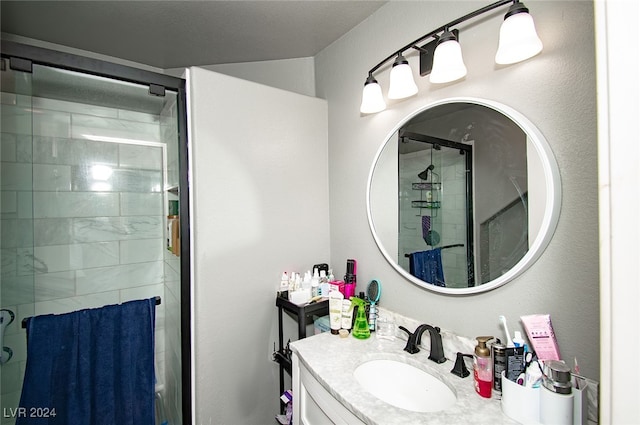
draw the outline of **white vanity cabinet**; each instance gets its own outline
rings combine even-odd
[[[335,398],[317,380],[309,371],[294,352],[292,359],[292,379],[294,400],[293,403],[293,425],[355,424],[359,425],[364,423]]]
[[[428,359],[429,353],[426,349],[412,355],[403,350],[406,341],[398,339],[392,341],[373,337],[363,340],[351,337],[341,338],[327,332],[291,342],[292,360],[293,424],[300,425],[348,424],[387,425],[436,425],[458,423],[477,423],[497,425],[511,425],[517,423],[502,413],[499,400],[482,398],[475,393],[472,376],[461,378],[450,373],[454,365],[451,361],[437,364]],[[435,376],[455,394],[456,402],[449,407],[435,412],[423,412],[405,409],[385,402],[363,388],[353,373],[361,365],[374,360],[391,360],[413,366]]]

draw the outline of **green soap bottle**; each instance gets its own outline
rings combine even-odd
[[[366,308],[365,301],[357,297],[350,297],[351,303],[358,306],[356,319],[353,327],[352,334],[355,338],[362,339],[366,339],[370,337],[370,333],[368,321],[366,313]]]

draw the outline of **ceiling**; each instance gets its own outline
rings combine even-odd
[[[190,66],[286,59],[314,56],[368,17],[386,2],[362,0],[319,0],[251,1],[247,0],[221,1],[216,0],[204,1],[187,0],[159,1],[11,1],[1,0],[0,7],[2,32],[44,41],[132,61],[164,69]]]

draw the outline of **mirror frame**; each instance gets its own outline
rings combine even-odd
[[[560,215],[561,203],[561,181],[559,169],[553,153],[549,144],[543,135],[532,122],[522,114],[510,107],[501,103],[485,99],[469,97],[456,97],[442,99],[423,106],[412,112],[402,119],[384,139],[376,154],[368,176],[366,197],[367,215],[370,229],[377,246],[389,264],[404,278],[421,287],[436,293],[458,295],[476,294],[490,291],[511,281],[526,271],[542,254],[550,242],[555,232]],[[545,179],[546,192],[545,197],[545,208],[540,229],[528,251],[509,271],[497,278],[478,286],[463,288],[450,288],[433,285],[416,278],[398,264],[395,258],[386,251],[376,231],[371,209],[371,187],[375,169],[383,150],[397,132],[412,119],[425,110],[442,105],[453,103],[471,103],[490,108],[504,115],[518,125],[531,140],[531,142],[540,158]]]

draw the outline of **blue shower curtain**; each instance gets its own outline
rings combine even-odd
[[[27,364],[16,425],[154,425],[154,350],[155,298],[92,309],[87,309],[60,315],[43,315],[30,318],[27,323]]]
[[[441,248],[436,248],[431,250],[415,252],[410,254],[410,273],[414,276],[428,283],[438,286],[445,287],[444,273],[442,263]]]

